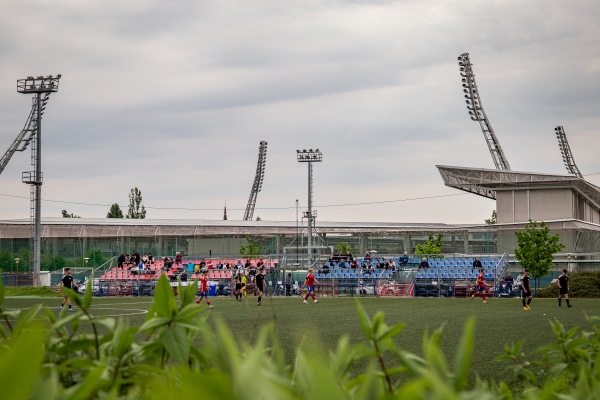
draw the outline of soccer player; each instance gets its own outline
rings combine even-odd
[[[524,275],[521,281],[522,297],[522,299],[523,309],[527,311],[531,310],[530,304],[533,297],[530,288],[530,284],[529,271],[525,270]]]
[[[59,292],[63,286],[64,287],[73,290],[74,288],[78,288],[78,286],[75,282],[71,274],[70,268],[65,268],[65,274],[61,279],[58,286]],[[73,311],[70,299],[66,291],[63,291],[64,295],[64,298],[60,307],[59,310],[62,310],[63,307],[66,301],[67,305],[68,304],[70,312],[74,312]]]
[[[244,298],[245,296],[246,298],[246,288],[247,278],[246,274],[244,270],[242,270],[241,277],[241,292]],[[240,297],[241,299],[241,296]]]
[[[211,304],[209,300],[208,293],[209,295],[208,278],[208,270],[206,269],[202,271],[202,275],[199,282],[200,284],[200,295],[196,302],[197,304],[201,304],[200,303],[203,298],[206,298],[206,303],[208,304],[209,308],[215,308]]]
[[[264,271],[265,270],[264,266],[260,266],[258,270],[258,272],[256,276],[255,281],[258,293],[258,306],[261,306],[261,302],[263,294],[265,290],[265,283],[266,285]]]
[[[477,282],[477,292],[471,296],[471,300],[472,298],[473,300],[476,295],[481,295],[482,299],[483,299],[483,303],[487,303],[486,297],[487,293],[486,287],[485,284],[485,269],[481,269],[480,273],[477,277],[476,284]]]
[[[305,286],[307,289],[307,293],[304,299],[303,303],[307,305],[307,300],[310,294],[311,297],[314,301],[314,303],[318,303],[318,301],[315,296],[314,291],[314,283],[320,284],[320,282],[315,278],[314,273],[314,269],[310,268],[303,285],[303,289]]]
[[[235,276],[235,293],[236,301],[242,301],[242,290],[241,277],[239,271]]]
[[[558,279],[559,295],[558,300],[558,304],[560,308],[561,304],[562,297],[564,297],[566,301],[568,308],[572,307],[572,305],[570,305],[568,294],[569,288],[569,279],[567,275],[567,270],[563,268],[562,274]]]

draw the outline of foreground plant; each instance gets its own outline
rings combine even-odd
[[[206,308],[197,307],[194,301],[197,284],[179,288],[179,299],[175,298],[166,278],[161,278],[157,286],[154,301],[142,326],[133,328],[123,319],[95,318],[90,311],[92,300],[90,286],[82,299],[71,291],[69,295],[78,308],[76,312],[55,316],[50,310],[43,313],[40,305],[21,311],[11,311],[4,308],[4,289],[0,283],[0,352],[0,383],[2,398],[14,400],[27,399],[258,399],[452,399],[592,399],[600,393],[600,318],[590,318],[591,331],[566,330],[558,323],[551,324],[557,342],[541,348],[539,361],[531,362],[521,353],[521,343],[507,347],[500,359],[511,363],[511,369],[520,384],[510,388],[506,384],[470,379],[475,321],[469,319],[451,368],[440,348],[442,328],[424,334],[422,358],[399,348],[397,337],[404,330],[404,324],[385,325],[383,313],[377,313],[371,318],[357,301],[358,319],[366,338],[363,342],[352,345],[347,337],[340,338],[336,348],[326,351],[304,344],[298,348],[294,364],[286,366],[281,346],[272,324],[262,327],[256,341],[252,344],[237,340],[226,326],[217,319],[214,329],[207,322]],[[352,373],[355,365],[367,366],[363,373]],[[81,328],[84,323],[92,327],[84,332]]]

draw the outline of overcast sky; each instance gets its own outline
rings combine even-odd
[[[260,140],[269,142],[265,178],[253,215],[264,220],[296,221],[296,198],[301,212],[307,208],[307,165],[296,161],[296,149],[321,149],[324,162],[314,165],[314,204],[319,221],[360,221],[479,223],[490,216],[496,202],[444,186],[435,164],[489,168],[495,167],[478,124],[468,119],[456,57],[469,51],[486,112],[513,170],[566,174],[553,128],[563,124],[577,165],[588,181],[600,185],[599,139],[600,121],[600,1],[479,1],[312,1],[211,1],[3,0],[0,20],[0,153],[6,150],[22,128],[31,107],[31,96],[17,93],[15,80],[32,75],[62,74],[59,91],[50,98],[42,123],[43,217],[59,217],[62,209],[84,217],[105,217],[112,203],[119,203],[126,213],[130,188],[140,188],[148,218],[222,219],[225,201],[229,219],[242,220],[254,178]],[[29,186],[21,182],[21,172],[31,170],[29,150],[14,155],[0,177],[0,219],[29,218]]]

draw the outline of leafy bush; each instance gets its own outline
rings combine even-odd
[[[520,378],[519,386],[510,388],[504,383],[468,381],[474,342],[475,323],[473,319],[468,320],[451,369],[440,348],[443,337],[441,328],[425,333],[423,340],[423,357],[401,350],[393,339],[404,329],[404,324],[389,326],[384,322],[384,314],[380,311],[371,318],[357,301],[359,320],[365,336],[364,342],[352,345],[347,337],[341,338],[335,349],[323,350],[309,344],[302,345],[297,351],[294,364],[286,366],[281,346],[271,324],[263,327],[255,343],[239,343],[225,325],[217,319],[215,329],[207,323],[207,309],[196,305],[194,301],[198,283],[179,288],[179,300],[175,298],[166,277],[162,277],[158,283],[153,303],[142,326],[133,328],[123,319],[95,318],[91,315],[92,291],[89,286],[83,299],[70,290],[68,295],[78,308],[75,312],[56,315],[49,310],[42,314],[41,305],[22,311],[6,310],[4,306],[4,289],[0,281],[0,376],[1,397],[12,400],[31,399],[240,399],[385,399],[398,398],[421,399],[522,399],[592,398],[588,394],[600,393],[600,318],[590,320],[591,332],[580,332],[577,327],[567,331],[557,322],[551,325],[557,342],[540,349],[541,360],[532,364],[521,353],[521,343],[507,347],[500,360],[512,362],[511,370]],[[365,372],[352,374],[355,363],[368,364]],[[386,365],[389,354],[398,360],[399,367],[391,368]]]
[[[600,272],[596,272],[580,271],[569,274],[569,296],[575,298],[600,298]],[[557,283],[553,283],[542,289],[538,289],[538,297],[547,298],[557,298],[559,292]]]

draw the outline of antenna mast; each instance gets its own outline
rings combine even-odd
[[[462,82],[463,90],[470,116],[473,121],[478,121],[482,130],[485,139],[493,159],[496,169],[511,171],[510,166],[483,108],[469,57],[469,53],[463,53],[458,58]]]
[[[267,143],[265,140],[260,142],[258,159],[256,172],[250,195],[243,219],[245,221],[250,221],[252,220],[257,198],[257,194],[261,191],[262,185],[264,178],[265,167],[266,163]]]

